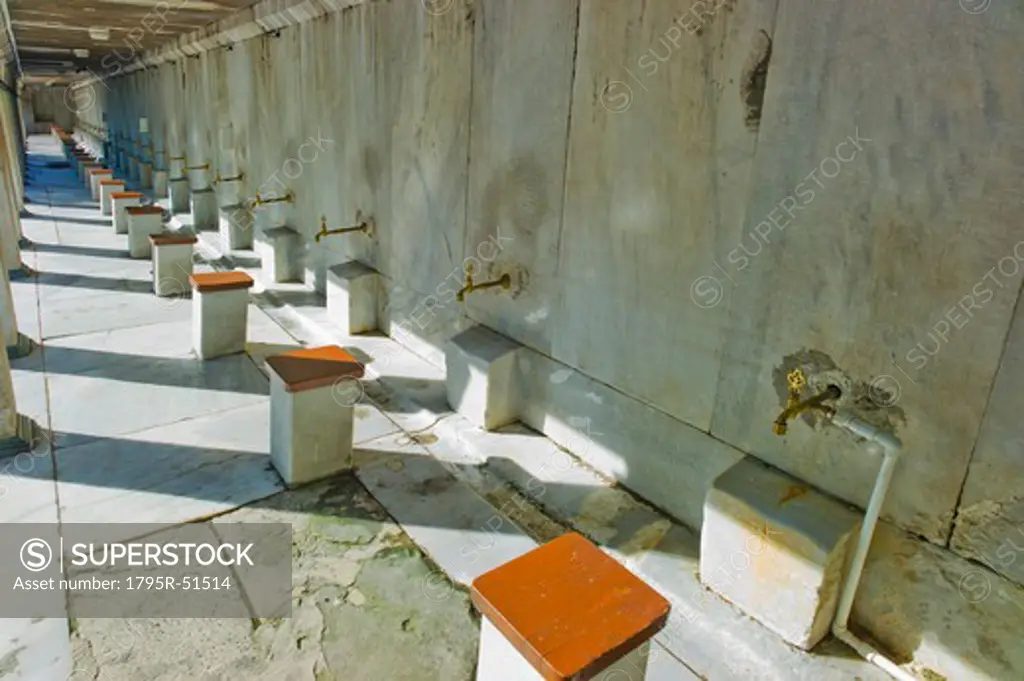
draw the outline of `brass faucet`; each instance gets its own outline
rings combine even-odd
[[[219,171],[214,181],[214,183],[219,185],[224,182],[235,181],[241,181],[244,177],[244,173],[241,173],[233,177],[224,178],[220,176]]]
[[[818,394],[805,399],[801,400],[801,392],[807,381],[801,369],[794,369],[787,376],[789,390],[786,407],[773,422],[773,432],[777,435],[785,435],[788,430],[788,422],[805,412],[813,410],[821,412],[826,418],[830,419],[835,416],[836,411],[835,407],[825,404],[826,401],[838,399],[841,395],[840,389],[834,385],[829,385],[825,390]]]
[[[342,234],[356,232],[362,232],[369,235],[371,231],[371,220],[361,219],[361,212],[357,212],[356,220],[359,221],[357,225],[350,227],[332,229],[328,229],[326,216],[322,216],[321,221],[321,227],[319,232],[315,234],[315,242],[319,242],[322,237],[333,234]]]
[[[249,204],[254,208],[266,204],[284,202],[293,203],[294,196],[289,189],[284,196],[268,199],[263,199],[258,191],[255,193],[255,197]]]
[[[506,290],[511,289],[511,277],[508,273],[496,280],[478,284],[474,284],[472,276],[472,264],[467,262],[466,269],[465,286],[456,293],[456,300],[459,302],[464,302],[466,294],[479,290],[486,289],[499,286]]]

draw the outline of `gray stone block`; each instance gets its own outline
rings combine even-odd
[[[718,477],[706,496],[701,537],[700,581],[794,645],[808,651],[829,632],[848,561],[855,545],[861,517],[838,502],[814,490],[809,485],[748,457]]]

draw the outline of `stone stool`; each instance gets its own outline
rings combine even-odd
[[[165,170],[159,170],[153,169],[153,193],[156,198],[168,198],[168,172]]]
[[[483,616],[476,681],[574,681],[581,679],[644,681],[652,639],[666,624],[671,606],[665,598],[579,534],[568,533],[473,580],[470,598]]]
[[[190,211],[190,192],[189,181],[187,177],[176,177],[169,179],[169,186],[170,208],[172,214],[186,213]]]
[[[196,230],[214,230],[219,229],[219,210],[217,198],[214,188],[209,188],[196,190],[191,193],[191,211],[193,227]]]
[[[102,216],[112,216],[112,202],[111,197],[113,193],[125,192],[125,184],[124,180],[106,179],[99,182],[101,211]]]
[[[115,192],[111,194],[112,219],[112,223],[115,233],[120,234],[128,234],[128,225],[126,209],[129,207],[139,207],[144,194],[137,192],[124,191],[126,192]]]
[[[379,275],[377,271],[357,261],[351,261],[328,268],[326,293],[328,314],[332,322],[349,335],[370,332],[377,329],[377,299]]]
[[[163,231],[162,210],[159,206],[131,206],[125,209],[128,226],[128,244],[129,256],[133,258],[149,258],[151,254],[151,244],[148,237],[153,234],[158,234]]]
[[[183,296],[191,289],[190,280],[193,273],[193,252],[197,237],[190,232],[180,232],[174,233],[165,232],[158,234],[153,234],[148,237],[151,245],[153,269],[154,292],[158,296],[164,297],[173,296]]]
[[[113,170],[101,167],[94,167],[89,170],[89,186],[93,200],[98,202],[100,199],[100,181],[113,179]]]
[[[300,241],[298,233],[294,230],[288,227],[281,226],[262,230],[256,237],[255,252],[260,256],[266,283],[278,283],[295,281],[300,278],[299,255]]]
[[[250,276],[240,271],[193,274],[190,278],[193,290],[193,349],[198,357],[204,360],[245,351],[246,342],[249,290],[255,283]]]
[[[808,651],[829,633],[835,614],[849,559],[858,540],[861,519],[859,514],[792,477],[747,457],[720,475],[714,482],[705,499],[701,536],[700,581],[794,646]]]
[[[219,228],[221,247],[225,252],[234,250],[251,249],[253,242],[253,218],[247,207],[241,204],[221,206],[219,212]]]
[[[87,189],[91,188],[90,181],[90,172],[95,169],[103,169],[103,165],[91,157],[85,157],[80,163],[80,177],[86,186]]]
[[[139,186],[144,189],[149,189],[153,188],[153,166],[152,162],[145,160],[141,160],[139,168]]]
[[[510,424],[518,419],[519,409],[519,391],[515,376],[517,352],[522,346],[514,341],[485,327],[475,325],[453,337],[445,344],[447,398],[451,407],[481,428],[491,430]]]
[[[288,486],[302,484],[352,468],[354,408],[363,393],[358,381],[364,374],[364,368],[357,359],[339,346],[326,346],[292,351],[267,359],[271,381],[271,461]]]

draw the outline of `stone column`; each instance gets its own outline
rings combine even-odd
[[[0,352],[0,440],[15,437],[17,433],[17,411],[10,366],[6,350]],[[0,267],[0,315],[0,323],[2,323],[5,346],[12,346],[17,345],[18,339],[11,289],[6,268]]]
[[[10,271],[20,269],[21,261],[19,241],[21,237],[20,214],[20,197],[15,174],[20,172],[20,165],[10,158],[8,146],[4,145],[0,150],[0,255],[5,270]],[[6,123],[6,118],[0,116],[0,136],[5,137],[12,133]]]

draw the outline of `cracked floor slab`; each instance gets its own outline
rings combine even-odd
[[[426,679],[473,681],[480,627],[465,590],[456,587],[438,588],[446,578],[352,475],[344,475],[301,489],[281,493],[217,518],[215,523],[282,522],[293,526],[293,565],[292,616],[287,619],[150,620],[76,619],[72,624],[73,675],[67,681],[236,681],[241,678],[263,681],[419,681]]]

